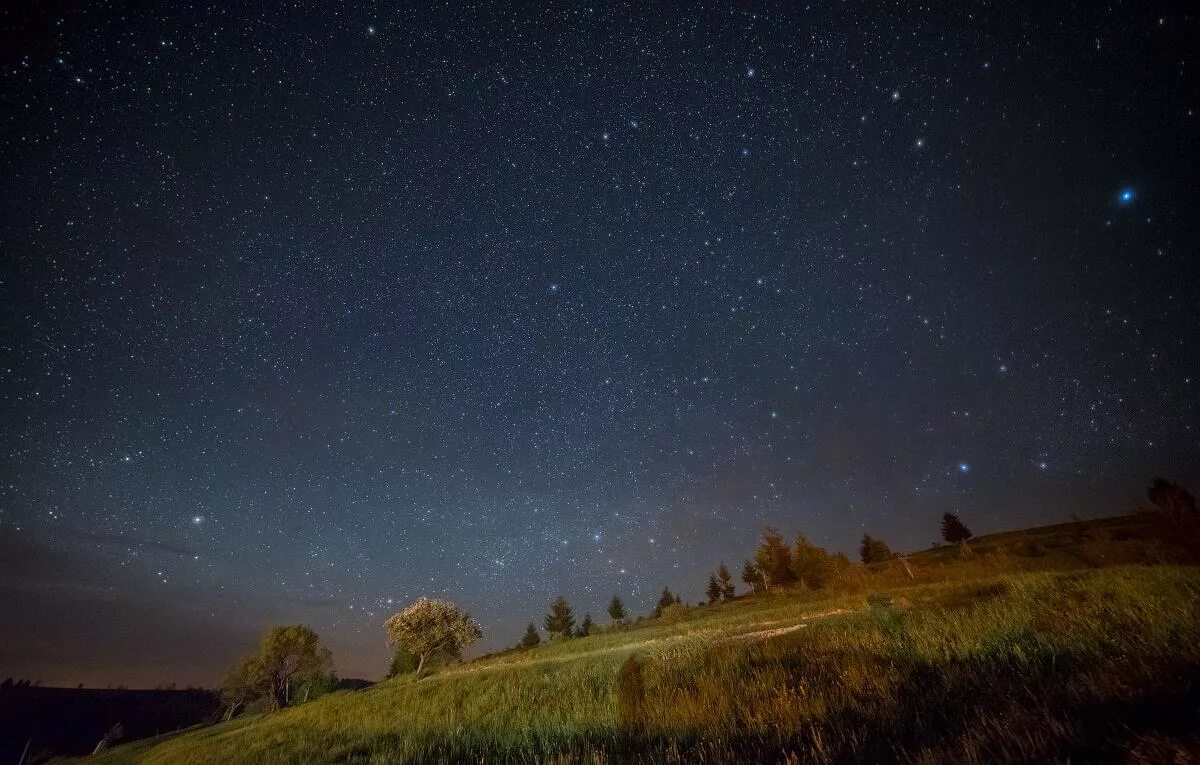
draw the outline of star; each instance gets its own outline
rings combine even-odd
[[[1126,187],[1118,193],[1118,202],[1123,206],[1128,206],[1135,200],[1136,196],[1135,189]]]

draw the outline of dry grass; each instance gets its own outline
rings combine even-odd
[[[1195,761],[1200,703],[1200,569],[1173,565],[1096,567],[1072,552],[1048,546],[1038,558],[1063,570],[1062,558],[1075,556],[1077,570],[1028,572],[1010,561],[1004,573],[980,567],[999,565],[986,548],[961,561],[953,549],[909,558],[915,574],[931,581],[879,590],[872,585],[897,574],[886,567],[862,573],[869,592],[794,593],[687,610],[675,625],[655,624],[492,658],[416,682],[400,678],[361,692],[339,693],[275,715],[243,719],[165,739],[119,748],[95,760],[102,763],[465,762],[798,762]],[[1125,552],[1109,538],[1104,553]],[[636,671],[620,666],[636,655]]]

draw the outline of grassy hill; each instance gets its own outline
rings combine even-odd
[[[420,680],[397,678],[362,691],[337,693],[292,709],[129,744],[89,760],[99,763],[466,762],[809,762],[895,761],[936,762],[1051,761],[1194,762],[1200,750],[1200,572],[1140,517],[1061,525],[979,538],[968,551],[946,546],[856,570],[833,591],[788,591],[688,609],[674,618],[476,660]]]

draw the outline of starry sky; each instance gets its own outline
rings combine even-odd
[[[1200,484],[1200,167],[1197,15],[1185,3],[609,3],[219,4],[19,3],[0,11],[0,596],[0,674],[73,684],[213,683],[268,624],[306,622],[331,646],[341,675],[377,678],[386,670],[385,617],[419,595],[452,598],[482,622],[485,650],[512,644],[557,594],[598,617],[614,592],[643,614],[666,584],[694,603],[719,560],[739,570],[765,523],[851,554],[864,531],[906,550],[931,545],[941,513],[955,509],[977,533],[1126,511],[1152,476]]]

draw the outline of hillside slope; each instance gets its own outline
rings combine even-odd
[[[892,562],[868,568],[841,593],[790,592],[689,609],[680,618],[477,660],[421,680],[398,678],[359,692],[338,693],[300,707],[119,747],[89,763],[448,762],[600,762],[891,761],[956,762],[1014,760],[1162,762],[1200,752],[1200,594],[1200,569],[1171,563],[1172,554],[1136,520],[1115,519],[981,538],[968,553],[947,547],[909,556],[907,567]]]

